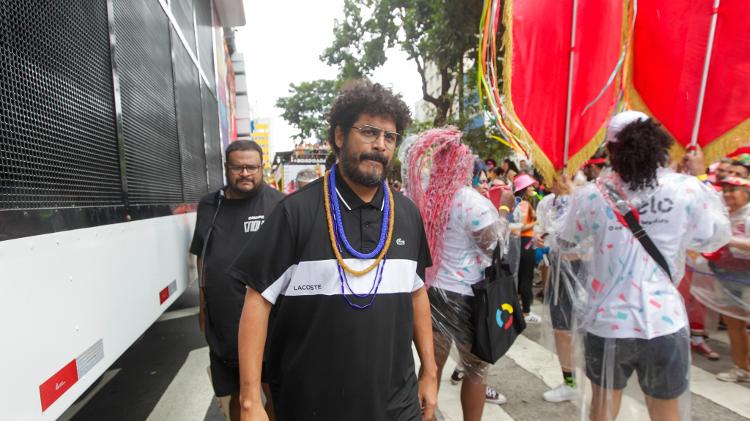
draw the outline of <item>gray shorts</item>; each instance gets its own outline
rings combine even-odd
[[[675,333],[650,339],[624,338],[603,338],[587,332],[584,339],[587,378],[602,388],[618,390],[624,389],[634,370],[637,374],[642,392],[651,397],[664,400],[677,398],[687,391],[689,384],[690,350],[688,329],[683,329]]]

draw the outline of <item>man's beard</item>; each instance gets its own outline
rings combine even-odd
[[[370,187],[374,187],[381,183],[386,179],[388,170],[390,167],[387,157],[383,154],[375,152],[368,152],[357,155],[353,154],[347,147],[346,141],[341,151],[340,162],[343,168],[343,170],[350,180],[358,184]],[[359,164],[366,160],[378,162],[383,166],[382,174],[378,175],[364,172],[359,169]]]
[[[234,183],[229,182],[229,187],[237,197],[246,197],[250,195],[258,189],[260,183],[256,182],[253,178],[248,177],[246,178],[237,179]],[[245,181],[252,181],[252,188],[248,189],[240,188],[239,184]]]

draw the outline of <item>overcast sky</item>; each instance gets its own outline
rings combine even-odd
[[[277,99],[288,94],[288,84],[318,79],[334,79],[337,74],[337,69],[325,65],[319,58],[324,49],[332,44],[334,20],[343,18],[343,0],[292,0],[280,1],[258,0],[245,0],[246,26],[238,30],[236,39],[237,49],[244,54],[249,102],[256,118],[272,118],[272,153],[293,149],[291,137],[296,131],[280,117],[281,111],[273,106]],[[399,50],[391,50],[388,55],[388,62],[372,76],[375,81],[391,87],[396,92],[402,94],[405,101],[412,109],[421,96],[420,79],[413,61],[408,61],[404,53]]]

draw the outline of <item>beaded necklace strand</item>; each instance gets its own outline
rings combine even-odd
[[[330,182],[334,189],[329,193],[330,197],[330,202],[332,206],[334,222],[337,230],[338,238],[343,244],[347,251],[353,256],[359,259],[370,259],[378,255],[382,251],[386,239],[389,226],[390,215],[391,209],[389,201],[390,197],[387,193],[384,198],[384,215],[381,222],[381,227],[379,241],[375,248],[369,253],[362,253],[355,249],[349,242],[344,231],[339,202],[336,198],[335,190],[336,182],[336,167],[334,166],[330,172]],[[383,188],[387,188],[384,181]]]
[[[331,177],[331,171],[327,171],[323,180],[324,194],[324,205],[330,240],[332,249],[339,265],[343,270],[357,277],[367,274],[380,265],[388,251],[391,243],[394,223],[394,206],[392,193],[385,182],[383,187],[386,192],[388,205],[383,218],[388,217],[388,226],[386,240],[382,241],[383,230],[381,228],[381,235],[382,249],[373,263],[363,270],[355,270],[348,266],[344,260],[339,249],[337,230],[333,225],[342,225],[340,216],[336,224],[334,224],[334,216],[331,203],[337,200],[330,194],[335,192],[335,178]],[[329,187],[329,181],[333,184],[333,191]],[[343,227],[339,233],[343,234]],[[346,238],[344,234],[342,238]],[[347,249],[350,253],[352,251]]]
[[[385,258],[378,267],[372,287],[366,294],[357,294],[350,286],[345,272],[340,265],[337,266],[341,283],[341,288],[342,294],[349,305],[354,308],[359,309],[366,309],[373,305],[377,292],[381,283],[383,274],[383,270],[385,263]],[[347,295],[344,287],[345,283],[349,291],[355,296],[361,298],[365,298],[371,295],[370,301],[366,304],[362,305],[353,303]]]

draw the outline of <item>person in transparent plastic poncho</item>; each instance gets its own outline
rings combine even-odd
[[[672,141],[660,126],[643,113],[628,110],[610,119],[607,135],[607,145],[612,169],[601,174],[596,182],[575,190],[569,211],[563,220],[558,238],[560,248],[577,245],[587,251],[585,274],[578,277],[587,292],[578,324],[583,335],[585,373],[591,383],[591,405],[581,405],[592,420],[613,420],[617,417],[626,384],[635,372],[651,420],[664,421],[689,419],[690,348],[685,307],[674,283],[684,275],[686,249],[710,253],[728,242],[730,237],[728,216],[718,194],[692,176],[676,173],[666,168]],[[640,220],[643,231],[635,233],[641,238],[646,233],[666,262],[667,268],[663,269],[624,223],[630,213]],[[696,173],[704,171],[701,152],[689,152],[688,167]]]
[[[750,319],[750,180],[736,177],[726,177],[721,181],[723,196],[729,212],[732,232],[732,238],[728,245],[713,254],[705,254],[699,257],[691,264],[689,269],[693,270],[692,294],[707,307],[721,314],[727,327],[732,357],[735,367],[716,376],[719,380],[731,382],[750,381],[750,372],[749,368],[750,348],[746,327]]]
[[[433,321],[433,332],[436,360],[440,376],[454,342],[464,371],[461,389],[461,401],[464,420],[481,420],[487,391],[486,380],[489,365],[471,353],[474,331],[471,319],[473,308],[473,292],[471,285],[484,279],[484,269],[491,264],[494,249],[506,239],[507,224],[489,199],[484,196],[488,187],[486,174],[481,161],[473,156],[467,146],[460,143],[461,132],[450,129],[433,129],[422,134],[411,147],[407,155],[408,169],[408,191],[422,213],[434,265],[426,274]],[[514,202],[511,195],[501,199],[502,214]],[[499,394],[495,402],[502,403],[506,400]],[[425,179],[426,171],[430,176]]]
[[[545,314],[544,320],[546,325],[548,320],[551,326],[545,326],[544,333],[553,332],[554,346],[562,372],[563,384],[544,393],[543,398],[550,402],[559,402],[575,400],[579,397],[578,388],[575,376],[575,365],[572,332],[575,328],[574,306],[580,306],[585,300],[584,292],[578,279],[582,272],[581,254],[577,250],[568,248],[563,254],[559,249],[551,249],[547,247],[546,237],[560,231],[560,222],[569,209],[572,184],[558,173],[553,180],[552,193],[544,197],[537,206],[538,224],[534,227],[537,250],[547,254],[550,268],[544,294]]]

